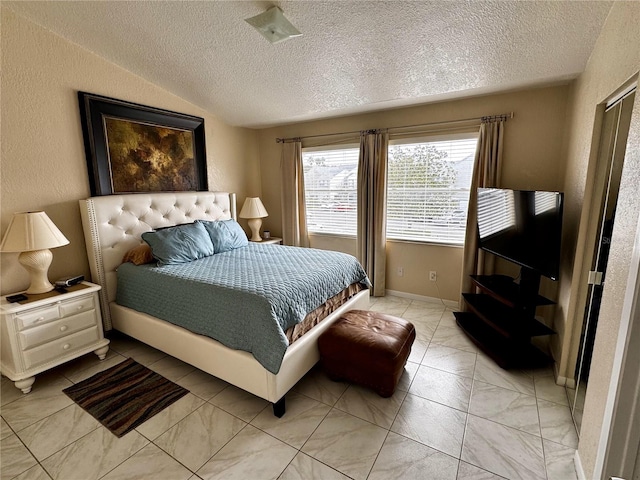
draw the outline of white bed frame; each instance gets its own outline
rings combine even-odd
[[[170,193],[135,194],[102,196],[79,201],[87,250],[93,282],[102,286],[100,297],[105,330],[115,329],[139,340],[253,394],[272,402],[276,416],[284,414],[284,396],[313,366],[320,359],[316,340],[341,314],[352,309],[367,309],[369,298],[368,289],[360,292],[287,349],[279,372],[275,375],[265,369],[250,353],[231,349],[208,337],[193,333],[183,328],[143,313],[115,304],[117,280],[116,270],[128,250],[142,243],[141,234],[156,228],[192,222],[197,219],[214,220],[236,218],[235,194],[220,192],[176,192]]]

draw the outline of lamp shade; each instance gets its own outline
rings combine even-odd
[[[58,247],[69,244],[69,241],[43,211],[33,212],[15,213],[13,216],[0,246],[0,251],[5,252],[22,252],[40,250]]]
[[[268,213],[266,210],[259,197],[247,197],[244,203],[241,211],[239,215],[240,218],[247,218],[247,219],[268,217]]]
[[[270,42],[274,44],[292,38],[302,36],[302,33],[293,26],[284,15],[281,9],[277,6],[273,6],[266,11],[256,16],[244,20],[251,25]]]

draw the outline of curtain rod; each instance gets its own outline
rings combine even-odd
[[[393,127],[386,128],[387,131],[411,128],[432,126],[445,125],[457,123],[462,123],[475,121],[484,122],[491,122],[501,119],[505,121],[510,118],[514,118],[514,112],[489,116],[476,117],[465,119],[440,122],[435,122]],[[276,138],[276,143],[283,143],[297,141],[308,138],[318,138],[330,136],[337,136],[353,134],[359,134],[365,131],[371,131],[369,130],[353,130],[355,131],[340,132],[324,134],[302,136],[298,137],[284,138]]]

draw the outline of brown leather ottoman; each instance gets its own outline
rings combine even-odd
[[[390,397],[394,392],[402,373],[416,335],[414,325],[403,319],[372,311],[352,310],[343,315],[319,337],[318,344],[322,365],[329,377],[335,380],[344,380],[371,388],[382,397]]]

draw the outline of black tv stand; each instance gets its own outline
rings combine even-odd
[[[476,345],[492,358],[503,368],[533,368],[549,363],[551,359],[531,343],[531,337],[554,334],[556,332],[534,318],[537,306],[554,304],[554,302],[538,294],[540,275],[531,269],[522,267],[519,285],[512,278],[504,275],[472,275],[471,278],[483,293],[463,293],[469,311],[454,313],[457,323]]]

